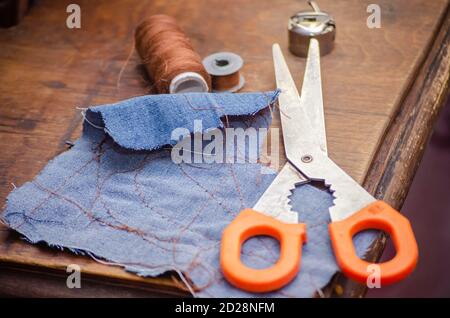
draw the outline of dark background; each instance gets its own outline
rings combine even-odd
[[[403,281],[391,286],[386,286],[380,289],[368,291],[367,297],[450,297],[450,98],[442,111],[413,182],[402,210],[412,223],[419,246],[419,261],[415,272],[409,277]],[[390,241],[384,252],[382,259],[390,259],[396,251]]]

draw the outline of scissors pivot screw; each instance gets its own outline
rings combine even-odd
[[[302,162],[307,163],[309,163],[313,161],[313,157],[310,155],[305,155],[301,157]]]

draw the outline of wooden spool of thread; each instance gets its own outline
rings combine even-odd
[[[241,89],[245,83],[244,77],[239,72],[243,65],[243,60],[239,55],[229,52],[218,52],[220,53],[215,53],[208,56],[203,60],[203,64],[207,71],[211,75],[212,83],[212,92],[235,92]]]
[[[135,38],[136,48],[142,60],[149,75],[152,79],[157,92],[164,93],[208,92],[211,85],[211,79],[208,73],[202,64],[200,56],[195,52],[189,39],[177,24],[174,18],[166,15],[153,15],[140,23],[135,32]]]

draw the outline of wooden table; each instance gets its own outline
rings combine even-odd
[[[300,86],[305,62],[287,52],[287,18],[298,10],[307,8],[306,2],[289,0],[209,1],[77,1],[81,8],[82,29],[67,29],[66,24],[66,6],[73,1],[40,1],[17,27],[0,31],[0,197],[2,205],[12,188],[32,179],[49,160],[66,149],[65,142],[76,138],[80,135],[81,117],[77,108],[116,101],[148,92],[148,86],[133,47],[133,30],[141,19],[153,13],[165,13],[175,16],[202,56],[224,50],[239,53],[245,61],[246,91],[270,90],[275,88],[270,44],[279,41]],[[448,92],[450,59],[449,44],[450,17],[448,0],[378,0],[381,11],[381,29],[369,29],[366,25],[368,0],[338,1],[320,0],[321,8],[332,13],[337,23],[336,47],[332,53],[322,58],[323,85],[326,121],[330,156],[369,191],[400,209],[419,163],[436,118]],[[0,225],[0,294],[21,296],[121,296],[188,295],[179,282],[171,273],[157,278],[140,278],[119,268],[100,264],[87,258],[24,242],[17,234]],[[325,296],[363,296],[365,288],[338,275],[323,290]],[[66,289],[66,266],[71,263],[80,264],[83,272],[83,289]],[[367,258],[378,259],[387,239],[382,234],[374,244]]]

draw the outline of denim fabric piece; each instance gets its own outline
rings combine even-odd
[[[190,93],[192,94],[166,94],[136,97],[122,102],[89,108],[87,116],[96,122],[101,118],[104,123],[107,132],[117,144],[125,148],[137,150],[152,150],[167,144],[176,144],[170,138],[170,134],[176,127],[186,127],[190,132],[194,132],[194,123],[195,119],[201,119],[203,131],[207,131],[213,128],[224,127],[220,118],[226,115],[252,115],[268,105],[273,103],[279,93],[250,93],[234,94],[230,93],[218,94]],[[131,106],[134,111],[128,111]]]
[[[220,117],[251,114],[255,116],[228,118],[230,127],[269,127],[270,113],[266,107],[276,98],[277,92],[263,94],[220,94],[155,95],[136,98],[111,105],[90,108],[86,115],[82,136],[71,149],[52,159],[35,179],[14,190],[8,197],[3,219],[12,228],[21,233],[32,243],[44,242],[52,246],[63,247],[120,265],[127,270],[142,276],[155,276],[168,271],[176,271],[191,281],[197,296],[206,297],[310,297],[328,282],[338,269],[330,245],[327,227],[329,217],[327,209],[332,203],[332,195],[309,184],[298,187],[291,196],[292,207],[299,212],[299,221],[307,223],[308,243],[304,246],[301,271],[293,282],[281,290],[270,294],[250,294],[230,286],[222,277],[219,266],[219,250],[222,231],[244,207],[252,207],[274,178],[276,174],[261,174],[263,166],[257,163],[223,164],[173,164],[169,150],[161,147],[173,143],[170,139],[171,130],[177,127],[189,127],[189,131],[194,131],[193,119],[203,119],[203,130],[223,127]],[[242,260],[258,269],[272,264],[278,256],[278,244],[270,238],[254,238],[244,244]],[[361,256],[373,239],[373,234],[364,233],[357,238],[356,246]]]

